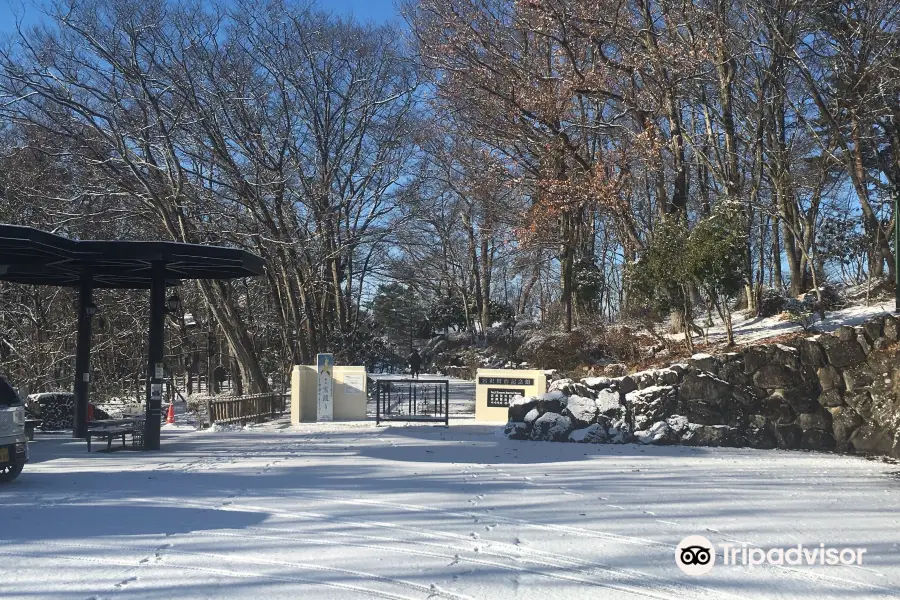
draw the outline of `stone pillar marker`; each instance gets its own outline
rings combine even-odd
[[[333,383],[334,379],[334,358],[332,354],[317,354],[317,421],[332,421],[334,417],[333,413],[334,403]]]

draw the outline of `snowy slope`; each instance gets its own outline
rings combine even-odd
[[[3,564],[1,598],[107,598],[424,599],[428,598],[535,599],[890,598],[900,589],[900,528],[898,467],[856,458],[796,452],[538,443],[506,440],[495,427],[456,424],[449,429],[424,426],[377,428],[367,425],[310,424],[293,430],[283,422],[240,431],[191,433],[176,429],[164,431],[163,450],[155,453],[85,453],[83,443],[40,435],[33,447],[34,461],[16,483],[0,488],[0,552]],[[868,547],[867,562],[862,567],[718,568],[697,579],[682,574],[674,564],[674,545],[689,534],[702,534],[714,542],[743,541],[764,546],[825,543]]]
[[[767,339],[789,333],[802,332],[801,327],[793,322],[782,320],[778,315],[770,317],[747,317],[744,312],[733,313],[733,326],[736,345],[747,345],[761,342]],[[880,301],[867,306],[863,304],[849,306],[844,309],[828,312],[824,321],[816,321],[814,325],[819,332],[832,332],[842,325],[858,325],[873,317],[892,312],[894,308],[894,300],[888,302]],[[713,317],[713,326],[708,329],[710,343],[726,342],[726,329],[717,315]],[[696,323],[704,328],[705,316],[697,315]],[[673,339],[683,339],[683,334],[667,336]],[[695,341],[701,341],[702,337],[694,335]]]

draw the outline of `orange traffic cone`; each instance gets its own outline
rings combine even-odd
[[[174,403],[173,403],[169,405],[166,422],[168,424],[174,424],[175,422],[175,418]]]

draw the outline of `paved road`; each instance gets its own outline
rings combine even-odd
[[[455,418],[474,418],[475,406],[475,382],[471,381],[435,375],[422,374],[420,380],[424,381],[449,380],[450,406],[450,415]],[[376,379],[389,380],[408,379],[406,375],[378,374],[369,374],[369,378]],[[376,410],[374,399],[370,399],[368,409],[369,415],[374,417]]]

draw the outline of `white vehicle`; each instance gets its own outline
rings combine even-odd
[[[28,451],[27,438],[25,432],[25,414],[23,402],[16,392],[4,378],[0,376],[0,483],[12,481],[19,475],[28,459]]]

